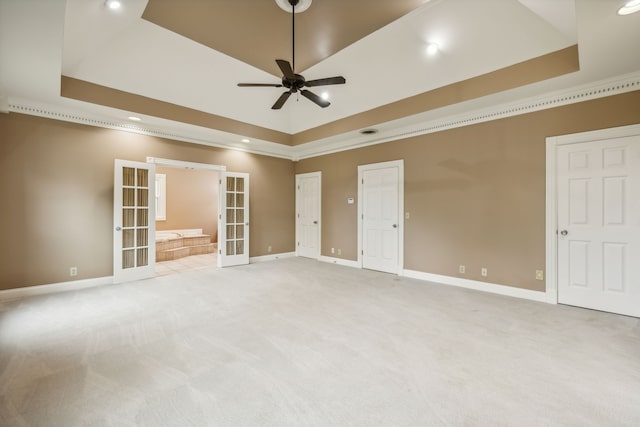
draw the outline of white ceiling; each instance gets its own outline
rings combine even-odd
[[[294,134],[430,90],[492,71],[579,43],[581,68],[578,72],[398,121],[397,126],[445,114],[452,114],[492,103],[507,102],[556,90],[640,71],[640,56],[636,43],[640,38],[640,13],[623,17],[615,14],[622,1],[611,0],[430,0],[416,10],[351,45],[304,72],[306,79],[343,75],[347,81],[346,85],[327,87],[333,105],[323,110],[302,97],[298,103],[292,96],[282,110],[270,110],[271,106],[282,90],[273,88],[237,88],[237,82],[278,82],[279,78],[141,19],[147,0],[123,0],[123,8],[115,13],[107,9],[102,0],[0,0],[0,98],[26,100],[121,120],[131,114],[60,97],[60,74],[105,86],[283,132]],[[199,130],[193,127],[151,117],[143,117],[148,125],[166,129]],[[442,50],[432,58],[424,53],[426,42],[437,42]],[[207,131],[210,138],[233,141],[237,136]],[[251,31],[250,23],[238,23],[238,31]]]

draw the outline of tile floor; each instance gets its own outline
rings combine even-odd
[[[156,264],[156,276],[165,276],[178,273],[183,273],[189,271],[210,268],[216,268],[217,260],[217,253],[210,253],[212,254],[194,255],[175,260],[158,262]]]

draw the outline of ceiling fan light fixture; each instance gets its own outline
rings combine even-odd
[[[629,0],[617,11],[618,15],[622,15],[622,16],[631,14],[640,11],[640,0]]]
[[[295,6],[295,13],[301,13],[305,11],[311,6],[312,0],[298,0]],[[277,5],[282,9],[288,13],[291,13],[293,8],[290,0],[275,0]]]

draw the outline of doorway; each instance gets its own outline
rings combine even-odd
[[[404,167],[403,160],[358,166],[358,262],[362,268],[396,274],[401,274],[403,266],[403,234],[404,186]]]
[[[547,197],[554,200],[547,227],[548,258],[548,292],[556,292],[556,302],[626,315],[640,317],[640,267],[636,261],[640,258],[640,126],[625,127],[552,138],[547,141],[547,154],[550,165],[551,183]]]
[[[226,166],[196,163],[166,159],[148,157],[146,163],[116,159],[114,177],[114,283],[136,280],[152,277],[156,274],[156,223],[155,219],[157,199],[155,173],[157,167],[164,167],[193,170],[215,171],[217,178],[212,179],[214,187],[218,189],[218,206],[210,214],[213,220],[217,219],[217,235],[219,243],[216,256],[217,263],[213,264],[220,267],[249,264],[249,174],[226,172]],[[196,229],[181,229],[178,237],[182,237],[185,231],[192,235]],[[180,191],[188,190],[188,186],[182,185]]]
[[[156,166],[156,189],[155,193],[156,205],[156,275],[160,276],[216,266],[217,262],[219,199],[219,172],[215,170],[197,169],[186,167]]]

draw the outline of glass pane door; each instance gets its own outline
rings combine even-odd
[[[218,262],[219,266],[227,266],[249,264],[249,246],[248,241],[249,213],[248,209],[249,193],[249,174],[222,172],[220,180],[220,207],[221,211],[219,225],[219,253]]]
[[[155,198],[155,166],[151,164],[119,160],[115,161],[114,190],[114,283],[139,279],[153,276],[155,269],[155,212],[154,206]]]

